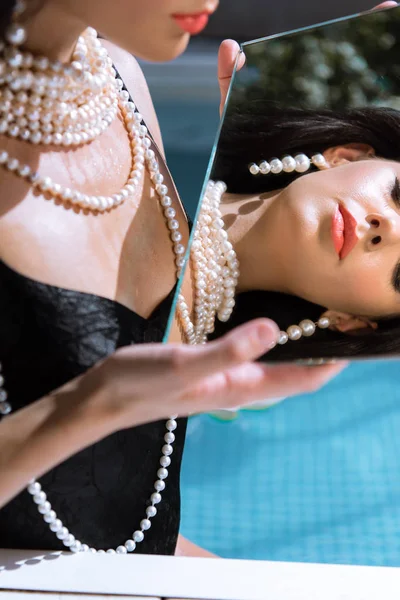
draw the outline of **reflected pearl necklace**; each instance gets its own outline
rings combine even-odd
[[[151,526],[151,520],[157,513],[156,505],[160,503],[162,498],[161,493],[165,489],[175,437],[174,431],[177,427],[176,414],[167,420],[160,461],[160,466],[157,471],[157,478],[154,484],[154,491],[150,496],[149,505],[146,509],[146,516],[140,522],[139,528],[135,530],[131,537],[115,549],[97,550],[78,540],[63,524],[52,507],[40,483],[34,479],[30,481],[27,489],[44,521],[59,540],[74,553],[84,552],[117,554],[124,554],[135,551],[136,545],[143,541],[145,533]],[[146,126],[142,124],[142,117],[137,111],[121,79],[117,78],[115,84],[119,96],[118,101],[128,130],[134,157],[134,181],[127,184],[133,186],[139,183],[138,176],[142,174],[146,166],[156,193],[163,210],[173,246],[177,277],[179,277],[184,263],[185,247],[182,243],[182,236],[179,223],[165,184],[154,152],[151,148],[151,141]],[[47,191],[63,199],[62,190],[49,180],[44,189],[39,176],[30,172],[29,166],[21,166],[17,159],[11,158],[3,151],[0,155],[4,167],[35,185],[42,191]],[[93,197],[69,197],[68,193],[68,200],[86,208],[94,210],[104,210],[109,207],[109,199],[105,198],[106,203],[99,200],[99,204],[93,203]],[[5,381],[4,377],[0,372],[0,416],[5,417],[13,411],[9,401],[4,387]],[[113,196],[113,205],[118,204],[134,190],[129,188],[117,202]],[[101,131],[95,130],[95,136],[100,135]]]
[[[191,320],[189,308],[183,296],[179,294],[177,304],[177,315],[187,343],[193,345],[206,343],[208,335],[214,331],[214,327],[216,315],[220,321],[229,321],[235,302],[234,297],[239,274],[239,263],[232,245],[229,241],[220,209],[221,198],[226,190],[226,185],[222,182],[216,182],[210,181],[206,188],[193,237],[190,254],[194,287],[194,298],[193,323]]]
[[[221,322],[228,321],[235,305],[235,291],[239,276],[239,263],[236,254],[225,230],[220,207],[222,196],[227,188],[225,183],[220,181],[216,182],[210,180],[206,187],[193,238],[190,254],[194,283],[194,317],[192,322],[188,305],[182,295],[178,295],[177,312],[183,333],[188,344],[202,344],[206,343],[208,335],[214,331],[216,315]],[[304,337],[311,337],[319,329],[328,329],[333,323],[328,317],[322,316],[317,322],[307,319],[302,320],[298,325],[290,325],[286,331],[280,331],[275,344],[284,346],[289,341],[297,341]],[[309,364],[317,364],[314,359]]]

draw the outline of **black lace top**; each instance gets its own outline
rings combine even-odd
[[[119,303],[102,297],[43,284],[20,275],[0,261],[0,360],[3,364],[5,384],[14,411],[41,397],[82,373],[119,347],[134,343],[162,341],[173,298],[174,289],[147,320]],[[118,432],[80,452],[52,470],[40,479],[49,500],[66,527],[82,542],[100,549],[115,548],[130,538],[145,516],[145,509],[156,479],[165,428],[165,421]],[[141,553],[174,554],[179,526],[180,504],[179,477],[186,425],[184,419],[179,421],[166,488],[150,529],[136,551]],[[0,547],[27,549],[66,549],[40,516],[28,492],[24,491],[0,510]]]

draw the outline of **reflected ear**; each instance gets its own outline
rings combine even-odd
[[[378,329],[378,323],[369,319],[366,317],[352,315],[332,310],[328,310],[320,317],[327,317],[331,324],[328,328],[333,331],[337,331],[351,335],[356,335],[362,333],[366,333],[369,331]]]
[[[376,154],[374,149],[369,144],[354,143],[343,145],[329,148],[322,154],[331,167],[339,166],[343,164],[374,157]]]

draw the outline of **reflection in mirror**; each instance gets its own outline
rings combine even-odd
[[[309,357],[397,353],[397,320],[380,318],[392,310],[392,280],[400,252],[397,240],[397,161],[399,157],[399,9],[395,9],[292,35],[243,45],[247,64],[235,75],[210,174],[211,181],[223,180],[227,188],[218,204],[223,187],[210,186],[206,201],[213,201],[211,224],[205,207],[191,262],[197,264],[203,252],[207,258],[198,270],[203,275],[213,259],[210,226],[222,227],[233,246],[225,246],[222,268],[226,277],[240,270],[232,301],[209,338],[216,337],[236,324],[258,315],[273,317],[283,331],[307,318],[314,324],[329,310],[359,318],[346,323],[357,333],[327,329],[275,348],[267,357],[271,360],[288,360]],[[398,566],[399,480],[398,432],[400,425],[398,370],[397,361],[361,362],[347,369],[320,392],[282,401],[271,409],[230,413],[231,422],[221,423],[221,415],[201,415],[190,421],[183,465],[183,535],[221,556],[233,558],[304,562]],[[344,227],[352,226],[344,208],[358,221],[360,240],[342,260],[338,254],[347,242]],[[286,157],[302,154],[310,159],[310,168],[300,173]],[[253,175],[248,167],[278,158],[270,173]],[[291,367],[266,366],[267,373],[290,373]],[[291,287],[269,285],[273,275],[281,283],[284,274]],[[333,222],[339,204],[344,225]],[[303,158],[297,161],[301,171],[308,162]],[[224,287],[232,297],[232,280]],[[217,221],[217,209],[222,213],[223,222]],[[311,376],[320,369],[307,369]]]
[[[314,360],[341,357],[366,357],[398,354],[400,349],[400,183],[400,48],[399,37],[400,9],[395,8],[335,22],[286,35],[243,44],[246,63],[235,75],[195,233],[191,256],[198,296],[208,292],[210,300],[193,334],[199,341],[219,336],[240,323],[262,316],[274,319],[281,331],[276,348],[268,354],[268,361]],[[217,308],[219,317],[214,325],[214,313]]]

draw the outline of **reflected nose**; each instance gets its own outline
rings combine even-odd
[[[384,215],[376,213],[367,215],[366,221],[369,226],[366,236],[367,248],[372,251],[388,245],[397,244],[400,242],[400,225],[397,219],[388,217]]]

